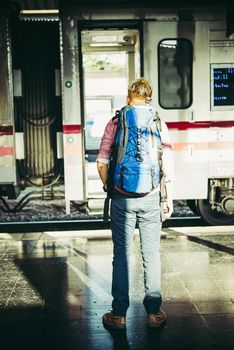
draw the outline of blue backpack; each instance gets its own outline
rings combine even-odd
[[[113,173],[108,177],[112,183],[112,191],[114,186],[127,192],[138,194],[146,194],[150,192],[159,185],[161,177],[161,166],[162,152],[160,132],[161,128],[160,120],[153,107],[148,105],[144,106],[126,106],[116,113],[118,120],[118,125],[114,143],[112,146],[112,170],[109,170]]]

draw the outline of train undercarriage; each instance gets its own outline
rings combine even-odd
[[[201,216],[205,221],[211,225],[217,225],[234,224],[234,180],[233,178],[226,179],[213,179],[209,180],[209,193],[207,199],[187,200],[188,205],[193,212]]]

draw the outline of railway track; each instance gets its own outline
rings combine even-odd
[[[53,221],[15,222],[0,222],[0,233],[6,232],[9,233],[29,232],[52,231],[59,231],[82,230],[91,230],[106,229],[110,227],[110,222],[104,223],[102,219],[93,219],[87,220],[61,220]],[[167,220],[163,223],[163,227],[189,226],[204,226],[206,225],[202,219],[198,215],[193,217],[173,217]]]

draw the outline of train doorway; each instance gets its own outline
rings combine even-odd
[[[62,133],[62,108],[60,78],[60,59],[59,36],[59,25],[58,21],[51,21],[32,19],[31,21],[22,19],[15,24],[12,31],[12,58],[14,73],[14,108],[15,130],[16,134],[20,135],[24,135],[24,143],[22,138],[22,143],[19,144],[21,153],[17,159],[17,171],[22,187],[28,186],[38,187],[42,189],[49,188],[54,185],[63,184],[63,162],[58,153],[57,144],[57,135]]]
[[[86,196],[88,200],[90,209],[97,206],[97,200],[105,196],[102,189],[102,185],[97,172],[96,165],[96,159],[102,135],[106,124],[115,113],[115,111],[121,108],[126,102],[127,87],[130,82],[141,75],[140,56],[140,33],[139,29],[128,29],[87,29],[81,31],[82,59],[82,68],[83,104],[84,126],[85,130],[84,137],[84,141],[86,164],[85,170],[86,186]]]

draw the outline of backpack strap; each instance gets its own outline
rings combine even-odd
[[[165,180],[165,176],[163,175],[160,182],[160,213],[161,220],[162,222],[165,221],[164,205],[162,205],[166,202],[167,198],[167,193]]]
[[[103,219],[104,223],[108,223],[109,215],[110,198],[108,195],[107,193],[107,195],[104,202],[103,215]]]
[[[157,144],[158,162],[159,162],[160,170],[160,178],[162,178],[163,172],[163,164],[162,159],[163,149],[162,142],[159,143],[161,144]],[[161,141],[161,137],[162,127],[161,120],[159,115],[158,112],[155,112],[155,115],[153,120],[156,126],[156,128],[159,134]],[[152,136],[153,141],[154,143],[154,139]]]
[[[155,115],[153,120],[155,121],[157,128],[159,132],[159,135],[162,131],[162,126],[161,119],[158,112],[156,111],[155,110]]]
[[[109,216],[110,199],[112,198],[114,187],[114,172],[117,159],[118,150],[116,136],[120,126],[119,119],[120,121],[121,112],[118,110],[116,110],[115,115],[112,119],[114,122],[117,118],[118,120],[117,125],[117,129],[115,135],[113,144],[111,146],[111,156],[109,165],[108,169],[107,190],[107,195],[104,202],[103,216],[103,220],[106,224],[108,222]]]
[[[120,117],[121,112],[118,110],[115,111],[115,115],[116,116],[112,117],[112,121],[113,121]]]
[[[167,198],[166,184],[165,181],[165,174],[164,170],[162,157],[163,153],[163,150],[162,141],[160,145],[158,145],[158,160],[160,168],[160,192],[161,212],[161,221],[163,221],[165,220],[164,216],[163,203],[166,202]],[[155,114],[154,121],[156,125],[156,127],[159,133],[161,139],[162,125],[161,120],[159,115],[157,111]]]
[[[112,121],[116,121],[114,120],[118,119],[117,123],[117,127],[113,142],[111,146],[111,153],[110,162],[108,167],[108,171],[107,190],[107,197],[111,198],[113,193],[114,185],[114,173],[117,160],[118,152],[117,136],[119,128],[120,128],[120,120],[121,112],[118,110],[116,110],[115,115],[112,119]]]
[[[122,131],[120,136],[118,148],[118,157],[117,159],[118,163],[121,163],[124,157],[128,140],[128,129],[127,116],[126,116],[128,111],[130,108],[131,107],[127,106],[120,111],[119,122],[119,127]]]

